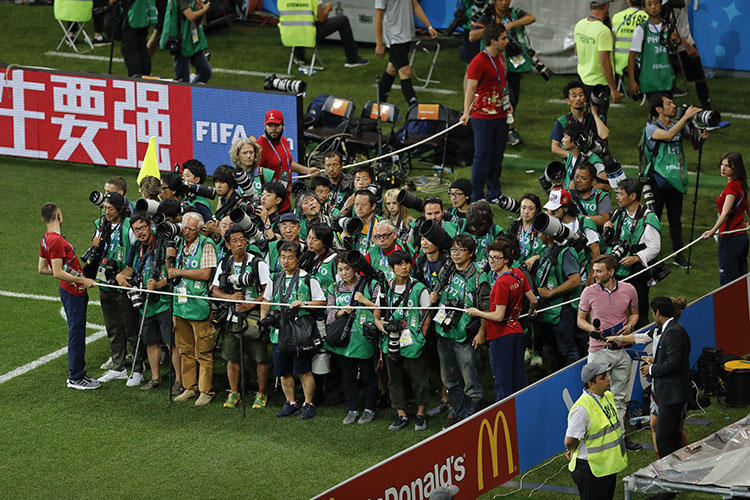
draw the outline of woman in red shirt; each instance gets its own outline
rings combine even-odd
[[[723,155],[720,165],[721,176],[729,178],[727,184],[717,200],[718,220],[712,228],[702,234],[702,238],[708,238],[718,232],[718,253],[720,281],[721,285],[729,283],[748,272],[748,265],[747,261],[749,241],[747,233],[743,231],[731,232],[740,229],[744,229],[744,216],[746,212],[750,218],[750,213],[747,196],[748,190],[746,173],[741,154],[737,152],[731,152]]]

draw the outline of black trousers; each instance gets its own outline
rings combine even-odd
[[[587,460],[583,460],[577,459],[575,469],[571,475],[579,491],[580,500],[603,500],[612,499],[616,485],[616,474],[599,477],[594,476],[590,468]]]
[[[148,27],[136,29],[126,25],[122,30],[121,41],[121,50],[128,73],[128,76],[141,75],[151,75],[151,58],[146,46],[148,31]]]
[[[636,325],[636,329],[644,326],[649,323],[649,313],[650,309],[649,302],[649,285],[648,287],[649,272],[644,272],[633,278],[627,280],[635,288],[638,299],[638,308],[639,318]],[[635,265],[633,268],[633,274],[643,269],[643,267],[639,265]]]
[[[670,236],[673,252],[683,247],[681,217],[683,202],[683,194],[672,186],[663,189],[653,185],[655,212],[657,218],[661,219],[663,209],[666,205]]]
[[[341,355],[336,355],[341,370],[342,378],[342,387],[346,404],[348,410],[357,410],[358,406],[358,394],[359,390],[357,382],[357,377],[358,373],[362,384],[363,392],[363,405],[364,409],[375,410],[377,395],[378,384],[376,375],[374,362],[372,358],[362,359],[349,357]]]
[[[509,89],[509,94],[510,102],[513,107],[514,113],[515,115],[520,94],[520,90],[521,78],[523,73],[517,72],[507,72],[506,78]]]
[[[681,425],[684,412],[685,403],[676,403],[674,404],[659,404],[658,411],[658,418],[656,432],[656,442],[660,459],[679,449],[682,447]]]
[[[346,60],[348,62],[356,62],[358,58],[358,52],[356,43],[354,39],[350,22],[347,16],[342,15],[329,17],[324,22],[315,22],[316,30],[316,39],[319,41],[336,32],[339,33],[344,49]],[[302,47],[294,47],[294,56],[300,58],[305,58],[305,49]]]

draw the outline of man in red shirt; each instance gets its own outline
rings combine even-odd
[[[522,311],[524,294],[529,299],[531,314],[535,310],[538,302],[523,274],[519,269],[509,267],[514,259],[514,249],[508,241],[500,240],[491,243],[488,247],[489,262],[492,272],[492,278],[496,277],[490,296],[490,305],[488,313],[472,307],[466,313],[486,320],[486,339],[489,344],[489,358],[494,380],[494,391],[495,401],[499,401],[526,386],[528,382],[524,364],[525,343],[523,337],[523,328],[518,319]]]
[[[60,280],[60,294],[68,324],[68,353],[69,377],[66,382],[68,388],[84,390],[99,388],[99,382],[87,376],[85,370],[85,341],[86,315],[88,299],[87,289],[97,284],[94,280],[83,276],[83,270],[73,247],[61,234],[62,214],[58,206],[53,203],[45,203],[41,210],[42,221],[46,224],[46,231],[41,241],[38,270],[42,274],[49,274]]]
[[[470,119],[474,138],[474,152],[472,172],[472,202],[485,198],[484,189],[485,181],[487,185],[487,199],[492,200],[501,196],[500,178],[504,153],[508,134],[507,113],[512,112],[506,84],[507,80],[507,73],[502,53],[508,43],[505,27],[501,24],[493,24],[484,29],[483,38],[486,48],[473,58],[467,69],[467,82],[464,99],[464,112],[459,121],[466,125]]]
[[[294,161],[291,149],[288,140],[282,136],[284,129],[284,116],[279,110],[269,110],[265,116],[265,134],[258,138],[257,143],[261,146],[260,167],[269,169],[275,172],[273,180],[280,182],[286,187],[288,196],[281,208],[281,212],[288,211],[292,180],[292,172],[317,176],[320,170],[316,168],[309,168]]]

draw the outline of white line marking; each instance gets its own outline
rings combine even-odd
[[[17,368],[0,376],[0,384],[4,383],[14,378],[26,373],[66,354],[67,354],[67,346],[48,354],[33,361]],[[100,330],[91,335],[86,338],[86,344],[88,344],[103,337],[106,337],[106,333],[104,330]]]
[[[12,379],[28,372],[60,357],[67,354],[67,346],[66,346],[4,374],[0,375],[0,384],[4,383]],[[60,301],[59,297],[41,295],[17,293],[0,290],[0,296],[5,296],[17,298],[22,298],[47,301]],[[86,328],[97,330],[91,335],[86,337],[86,345],[107,335],[104,325],[100,325],[95,323],[87,322]],[[60,306],[60,315],[66,320],[64,307]],[[100,305],[99,301],[92,301],[90,304]]]
[[[436,88],[429,88],[415,87],[415,91],[422,92],[441,94],[450,95],[459,93],[455,90],[444,89]],[[400,85],[395,85],[395,84],[391,87],[395,89],[401,89]]]
[[[0,296],[4,296],[16,298],[22,298],[39,300],[57,302],[61,301],[59,297],[42,295],[30,294],[19,293],[0,290]],[[100,301],[90,301],[88,305],[100,305]]]
[[[100,61],[109,61],[109,56],[99,56],[87,54],[77,54],[52,51],[47,51],[44,55],[51,56]],[[212,72],[221,73],[260,77],[264,78],[268,75],[273,74],[273,72],[260,72],[212,67]],[[118,57],[113,57],[113,62],[124,62],[122,58]],[[291,75],[280,73],[276,73],[277,76],[286,77],[290,77]]]

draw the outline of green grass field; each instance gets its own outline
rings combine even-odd
[[[275,414],[283,399],[276,391],[267,410],[248,410],[248,419],[242,419],[239,412],[221,409],[222,392],[208,408],[198,409],[189,404],[168,405],[166,388],[146,393],[125,388],[123,382],[111,382],[98,391],[73,391],[65,388],[66,360],[65,355],[0,385],[1,498],[163,498],[178,494],[184,498],[305,498],[320,492],[438,431],[445,423],[444,415],[431,421],[427,433],[386,431],[393,415],[385,409],[371,426],[342,427],[343,407],[321,408],[312,422],[276,419]],[[56,296],[57,282],[36,272],[39,241],[44,229],[39,219],[39,207],[46,201],[58,201],[65,216],[63,231],[81,255],[89,243],[97,211],[87,200],[90,190],[101,189],[107,176],[122,175],[135,187],[136,171],[0,157],[2,211],[0,217],[0,292]],[[503,175],[504,193],[514,197],[528,191],[540,192],[536,179],[551,159],[548,135],[555,117],[565,112],[565,105],[546,101],[559,98],[567,76],[556,76],[547,84],[537,75],[526,75],[517,119],[526,143],[516,148],[509,148]],[[58,301],[0,296],[3,330],[0,340],[0,375],[64,347],[66,327]],[[49,7],[15,6],[4,1],[0,10],[6,35],[0,60],[9,64],[49,67],[78,72],[106,72],[106,61],[68,58],[45,54],[55,48],[61,34]],[[234,25],[208,35],[215,72],[211,84],[255,88],[262,87],[262,78],[221,73],[218,68],[284,73],[289,52],[280,46],[276,29]],[[372,46],[361,46],[361,54],[372,61],[367,67],[343,70],[344,52],[334,43],[323,44],[319,51],[329,68],[309,79],[305,103],[321,92],[351,97],[360,106],[375,95],[374,81],[385,65],[372,54]],[[711,225],[715,217],[715,199],[725,182],[717,175],[720,154],[746,144],[747,120],[733,119],[732,127],[713,133],[706,144],[697,208],[696,235]],[[718,286],[715,241],[709,240],[693,247],[694,269],[688,274],[673,267],[672,275],[654,289],[651,294],[684,295],[692,301]],[[648,111],[631,100],[610,111],[611,147],[622,163],[636,163],[635,147]],[[456,94],[442,95],[416,91],[422,102],[439,101],[453,108],[460,107],[463,70],[456,47],[443,50],[439,58],[440,88],[458,90]],[[709,81],[715,106],[723,112],[745,113],[750,106],[746,80],[719,78]],[[703,418],[713,419],[709,426],[687,425],[689,437],[695,440],[745,415],[745,410],[729,410],[714,403]],[[90,375],[99,376],[109,351],[106,340],[96,340],[86,347]],[[538,485],[564,465],[560,458],[524,479]],[[172,76],[171,56],[160,51],[154,59],[154,75]],[[646,465],[655,458],[650,450],[631,454],[630,472]],[[685,202],[683,221],[687,243],[695,177]],[[93,335],[103,322],[99,306],[91,304],[88,317]],[[217,364],[214,382],[219,391],[227,385],[221,363]],[[562,471],[548,483],[572,487],[568,472]],[[431,175],[430,164],[421,164],[412,175]],[[405,103],[395,88],[391,98],[405,113]],[[496,211],[496,221],[507,228],[508,213]],[[535,492],[533,498],[559,498],[559,493]],[[651,442],[647,429],[633,436],[639,441]],[[125,75],[124,64],[115,62],[114,74]],[[695,170],[696,153],[688,152],[690,170]],[[97,48],[92,55],[108,56],[108,47]],[[425,75],[425,62],[418,59],[415,69]],[[469,168],[461,168],[452,177],[469,176]],[[493,493],[510,492],[504,487]]]

